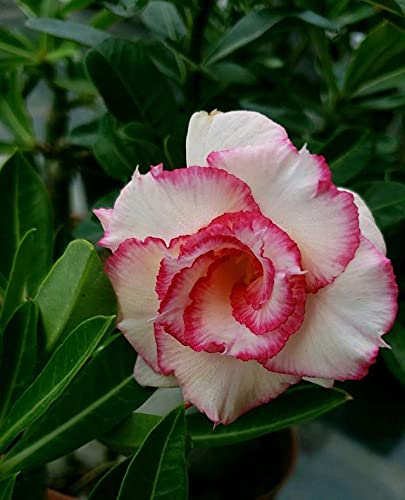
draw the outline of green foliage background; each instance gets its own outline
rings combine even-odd
[[[138,386],[132,378],[134,354],[123,339],[112,331],[116,308],[114,295],[102,267],[103,253],[94,245],[101,236],[100,226],[90,212],[72,202],[71,192],[80,175],[90,207],[110,206],[138,164],[143,172],[161,160],[167,169],[185,167],[185,134],[191,113],[201,109],[249,109],[263,113],[283,125],[297,146],[306,143],[311,151],[325,155],[337,184],[358,191],[366,200],[384,234],[400,287],[400,303],[403,299],[405,267],[402,232],[405,216],[405,24],[403,0],[340,0],[234,1],[160,0],[18,0],[14,3],[24,15],[19,26],[0,25],[0,351],[0,452],[0,498],[9,499],[17,497],[29,472],[97,437],[110,446],[134,456],[103,477],[90,498],[97,498],[108,486],[120,499],[129,498],[139,480],[139,467],[149,471],[148,481],[139,485],[139,499],[169,492],[165,498],[187,497],[186,454],[190,447],[225,445],[254,438],[318,416],[348,400],[343,389],[327,390],[307,385],[293,389],[270,405],[254,411],[227,428],[213,430],[202,415],[187,416],[178,408],[165,418],[127,416],[153,393]],[[382,401],[391,392],[396,398],[405,382],[405,320],[402,308],[392,333],[386,337],[392,348],[377,365],[377,378],[387,384]],[[379,395],[382,386],[372,374],[368,387],[358,383],[359,400],[370,391]],[[398,415],[398,407],[389,403],[387,426],[400,432],[404,427],[391,415]],[[40,92],[45,110],[40,120],[33,111],[32,99]],[[334,412],[340,417],[363,421],[367,407],[357,407],[360,415]]]

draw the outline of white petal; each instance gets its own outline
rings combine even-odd
[[[143,386],[154,387],[177,387],[178,385],[175,376],[167,376],[160,373],[155,372],[145,360],[139,355],[138,356],[135,363],[134,372],[134,377],[137,382]]]
[[[241,146],[262,144],[273,140],[282,138],[287,136],[284,128],[261,114],[250,111],[234,111],[223,113],[216,111],[209,114],[203,111],[193,114],[190,120],[188,130],[186,142],[186,149],[187,165],[198,165],[202,166],[206,165],[206,161],[207,155],[213,151],[218,151]]]

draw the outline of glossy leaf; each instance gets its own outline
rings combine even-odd
[[[68,453],[105,433],[143,403],[154,391],[140,387],[133,378],[133,370],[135,355],[133,350],[123,336],[119,335],[98,353],[91,362],[86,365],[60,398],[51,406],[45,414],[30,427],[19,442],[8,452],[0,463],[0,477],[7,475],[19,470],[46,463]]]
[[[171,132],[173,125],[173,118],[177,112],[174,96],[165,78],[161,75],[152,62],[144,45],[140,42],[132,42],[110,38],[90,51],[85,60],[87,69],[92,80],[98,89],[110,111],[123,121],[141,121],[155,129],[165,133]]]
[[[85,46],[91,47],[100,43],[112,36],[108,33],[86,25],[63,20],[44,18],[32,18],[27,20],[26,25],[30,29],[65,39],[73,41]]]
[[[40,178],[32,167],[20,153],[15,153],[0,170],[0,230],[2,242],[0,246],[0,272],[7,278],[10,272],[14,256],[20,241],[26,232],[32,228],[36,228],[34,257],[35,263],[31,270],[32,281],[29,285],[28,292],[33,294],[42,279],[49,269],[51,263],[53,231],[52,217],[49,197]]]
[[[76,328],[56,350],[44,368],[35,380],[24,392],[14,405],[0,429],[0,449],[4,449],[18,434],[44,414],[51,404],[58,399],[94,351],[101,340],[112,327],[114,323],[115,317],[104,317],[100,316],[85,321]]]
[[[186,431],[184,411],[184,405],[172,411],[150,432],[130,463],[121,486],[117,500],[129,500],[133,498],[135,490],[137,499],[142,500],[148,500],[154,498],[158,498],[170,500],[175,498],[177,500],[187,499],[188,484],[186,454]]]
[[[0,313],[0,337],[5,327],[12,316],[19,306],[29,298],[28,293],[32,280],[32,271],[35,266],[35,229],[30,229],[22,239],[17,249],[10,274],[5,292],[4,299]]]
[[[115,295],[94,247],[84,240],[74,240],[67,248],[65,252],[52,268],[39,289],[35,300],[38,304],[44,330],[45,350],[49,352],[58,341],[85,319],[95,315],[102,314],[106,315],[115,313]]]
[[[384,336],[384,340],[390,345],[391,349],[386,349],[382,350],[383,355],[386,362],[391,371],[404,386],[405,384],[405,328],[397,321],[389,334]]]
[[[17,475],[18,474],[15,474],[2,480],[0,480],[0,500],[12,500],[13,496],[13,492]]]
[[[364,198],[376,219],[378,225],[383,228],[402,221],[405,217],[405,184],[392,181],[375,181],[368,184],[368,189],[363,193]]]
[[[2,379],[0,387],[0,423],[7,414],[10,407],[32,381],[36,373],[37,351],[37,327],[38,311],[35,302],[25,302],[15,313],[8,324],[3,336],[3,351],[8,354],[4,358],[1,365]]]

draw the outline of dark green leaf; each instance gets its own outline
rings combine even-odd
[[[5,479],[1,480],[0,481],[0,500],[12,500],[14,487],[17,476],[17,474],[15,474]]]
[[[6,455],[0,463],[0,477],[17,471],[46,463],[68,453],[105,433],[143,403],[154,391],[140,387],[133,378],[133,370],[135,355],[133,350],[123,336],[119,335],[98,353],[92,361],[83,368],[81,372],[58,400],[50,407],[46,413],[29,428],[22,438]]]
[[[399,68],[391,72],[381,75],[377,76],[373,79],[368,81],[363,85],[362,84],[352,96],[362,96],[371,94],[383,91],[388,89],[399,88],[405,88],[405,68]]]
[[[324,389],[314,385],[303,385],[298,387],[291,389],[273,401],[249,412],[230,425],[226,426],[219,426],[214,429],[211,421],[202,414],[195,414],[187,417],[187,424],[194,446],[220,446],[250,440],[266,434],[280,430],[303,421],[315,418],[333,409],[347,401],[351,397],[345,392],[338,389]]]
[[[37,325],[38,311],[35,302],[26,302],[19,308],[11,319],[7,326],[3,336],[3,351],[8,354],[4,358],[1,366],[2,376],[2,382],[0,388],[0,422],[7,415],[9,408],[13,404],[34,378],[36,372],[37,350]]]
[[[55,36],[59,38],[67,39],[78,43],[82,45],[91,47],[100,43],[112,36],[106,32],[99,30],[89,26],[77,23],[55,19],[41,18],[31,18],[26,21],[26,26],[31,29],[37,31]]]
[[[381,228],[386,227],[399,222],[405,218],[405,185],[401,183],[392,181],[375,181],[368,184],[368,188],[363,195],[366,202],[373,214],[377,223]]]
[[[104,475],[97,483],[88,496],[88,500],[100,500],[113,499],[117,498],[118,492],[130,462],[129,458],[122,461],[115,466]]]
[[[76,328],[56,350],[45,367],[35,380],[24,392],[14,405],[0,429],[0,449],[4,449],[18,434],[44,414],[51,404],[61,396],[81,368],[92,354],[101,340],[113,326],[115,317],[105,317],[99,316],[85,321]]]
[[[149,3],[149,4],[144,10],[141,15],[141,20],[152,32],[165,39],[169,39],[174,41],[179,40],[185,37],[187,30],[185,25],[175,5],[167,1],[162,1],[158,0]]]
[[[131,17],[139,11],[143,7],[147,4],[149,0],[102,0],[102,4],[113,13],[119,16],[126,17]]]
[[[345,88],[345,92],[350,95],[355,94],[359,88],[367,86],[367,82],[382,78],[385,73],[390,73],[400,68],[390,66],[396,61],[395,57],[402,57],[401,54],[405,54],[405,38],[402,32],[389,23],[383,22],[368,34],[354,53],[346,75]]]
[[[25,12],[30,16],[50,16],[55,13],[58,4],[58,0],[17,0],[17,4],[21,7],[21,9]]]
[[[380,9],[386,10],[394,14],[396,14],[400,16],[404,16],[404,13],[401,7],[396,1],[392,0],[362,0]]]
[[[226,61],[224,61],[217,63],[213,64],[206,67],[207,74],[212,78],[219,81],[223,84],[232,84],[251,85],[257,82],[255,75],[244,67],[238,64]]]
[[[42,284],[36,297],[44,329],[45,349],[49,352],[59,339],[63,337],[85,319],[95,315],[115,313],[115,296],[110,283],[104,272],[103,267],[93,246],[83,240],[74,240],[68,247],[63,255],[55,264]]]
[[[93,152],[96,158],[109,176],[127,182],[134,172],[136,167],[140,166],[142,172],[149,170],[150,165],[159,163],[162,158],[162,154],[161,149],[157,146],[158,140],[151,129],[142,123],[132,122],[126,125],[121,125],[111,115],[106,114],[101,121],[99,132],[93,147]]]
[[[173,126],[173,119],[176,115],[177,109],[171,90],[165,78],[161,75],[152,62],[144,45],[140,42],[132,42],[115,39],[110,39],[89,51],[85,61],[89,75],[100,92],[107,106],[113,114],[123,121],[143,121],[148,125],[162,132],[167,133],[171,131]]]
[[[0,337],[4,328],[19,306],[28,299],[28,290],[32,282],[32,271],[35,266],[35,229],[30,229],[21,240],[16,252],[6,289],[4,299],[0,313]]]
[[[10,272],[15,252],[21,239],[29,229],[36,228],[35,244],[35,265],[30,272],[32,280],[28,292],[33,294],[43,277],[48,271],[51,263],[53,231],[52,217],[49,197],[39,176],[21,154],[17,153],[0,169],[0,232],[2,236],[2,243],[0,247],[0,272],[7,278]]]
[[[149,434],[129,465],[116,500],[132,500],[135,490],[137,499],[142,500],[148,500],[154,498],[158,498],[170,500],[174,499],[178,500],[187,499],[188,483],[186,457],[186,431],[184,411],[184,405],[169,413]]]
[[[70,0],[61,7],[59,12],[60,16],[64,17],[73,12],[79,10],[84,9],[91,6],[96,1],[94,0]]]
[[[384,336],[384,340],[391,346],[391,350],[387,349],[382,350],[383,355],[386,362],[391,371],[404,386],[405,384],[405,329],[398,321],[388,335]]]
[[[28,38],[17,32],[13,32],[4,28],[0,27],[0,50],[7,53],[21,58],[25,60],[29,60],[32,56],[33,48]]]

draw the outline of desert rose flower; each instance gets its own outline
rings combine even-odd
[[[190,120],[186,145],[188,167],[166,172],[160,164],[144,176],[135,171],[132,179],[119,196],[113,209],[95,210],[106,232],[99,244],[112,250],[106,269],[118,297],[120,316],[118,327],[139,354],[134,371],[135,378],[142,385],[160,387],[180,386],[186,402],[194,405],[214,422],[228,424],[247,411],[273,399],[303,378],[330,387],[334,380],[360,379],[376,359],[379,348],[386,346],[382,336],[390,329],[396,314],[397,287],[390,262],[385,256],[384,240],[369,210],[358,195],[336,187],[331,180],[331,173],[323,157],[310,154],[305,147],[298,152],[282,127],[258,113],[244,111],[197,113]]]

